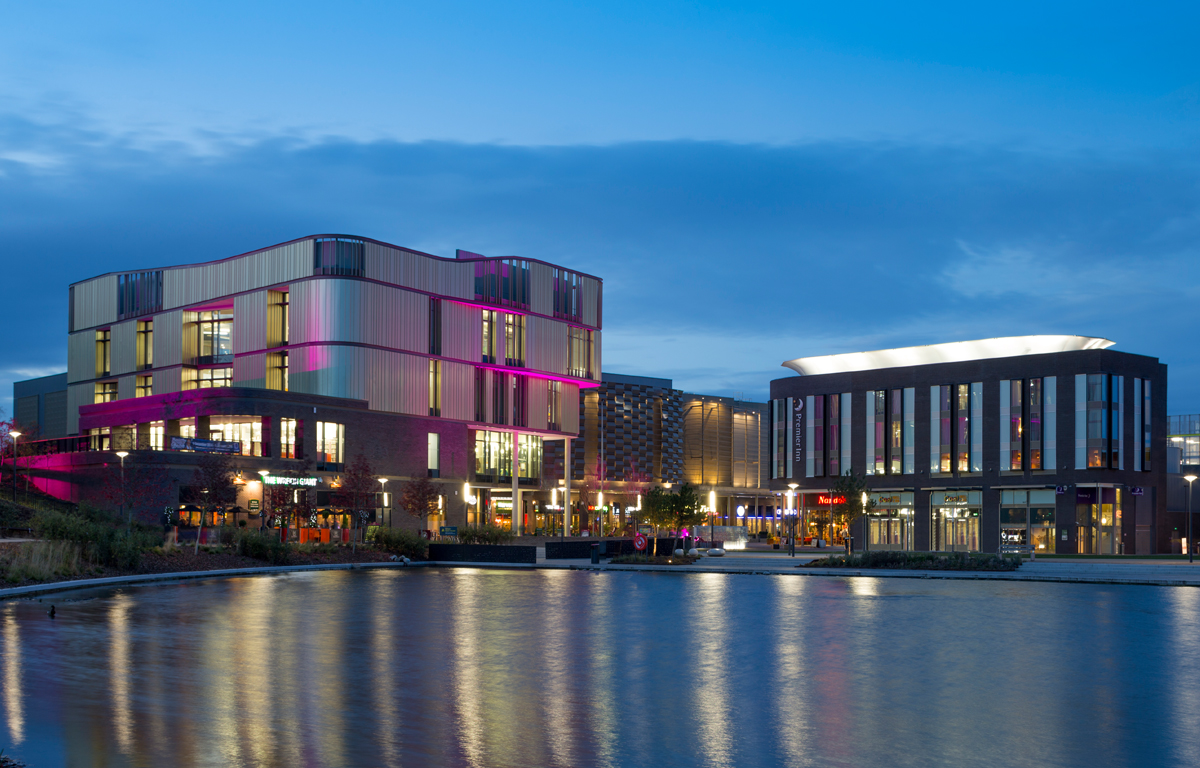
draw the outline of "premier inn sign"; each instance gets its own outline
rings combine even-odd
[[[265,475],[262,482],[269,485],[315,487],[318,483],[318,479],[314,477],[285,477],[281,476]]]

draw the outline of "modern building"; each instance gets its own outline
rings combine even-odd
[[[67,435],[67,375],[65,372],[14,383],[13,399],[14,405],[14,420],[25,440],[63,437]]]
[[[1188,467],[1190,472],[1200,467],[1200,414],[1168,416],[1168,450],[1172,452],[1172,464],[1179,465],[1175,471],[1181,471],[1181,467]]]
[[[25,446],[40,456],[26,462],[34,483],[75,498],[86,495],[89,476],[112,471],[116,449],[133,453],[127,461],[167,468],[174,488],[187,487],[198,455],[213,450],[234,452],[247,480],[246,501],[263,492],[257,477],[300,467],[307,459],[319,491],[334,491],[347,463],[361,452],[381,478],[399,480],[428,475],[444,488],[442,523],[494,520],[503,497],[509,510],[526,508],[521,492],[540,487],[544,441],[568,441],[577,433],[580,392],[598,386],[601,357],[602,283],[599,278],[533,259],[483,256],[460,250],[452,260],[353,235],[316,235],[208,263],[109,273],[70,286],[65,433],[87,439]]]
[[[800,375],[771,382],[771,488],[785,493],[795,486],[794,506],[807,533],[838,540],[844,533],[833,518],[837,477],[848,472],[863,477],[875,506],[855,538],[873,549],[997,551],[1002,542],[1031,545],[1039,551],[1065,553],[1166,553],[1178,546],[1177,521],[1166,513],[1167,367],[1154,358],[1112,350],[1109,340],[1075,336],[1026,336],[797,359],[782,364]]]

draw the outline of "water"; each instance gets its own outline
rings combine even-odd
[[[58,618],[48,619],[45,602],[0,602],[0,745],[35,768],[55,766],[793,766],[1021,766],[1194,765],[1200,762],[1200,589],[1181,588],[732,575],[416,569],[295,574],[110,590],[76,603],[57,598]]]

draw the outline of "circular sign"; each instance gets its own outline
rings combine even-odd
[[[644,551],[647,546],[647,537],[641,533],[637,533],[634,538],[634,548],[639,551]]]

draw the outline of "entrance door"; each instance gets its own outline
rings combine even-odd
[[[978,551],[978,538],[979,534],[978,525],[979,518],[968,509],[962,508],[940,508],[938,512],[938,523],[936,527],[936,532],[938,536],[937,549],[941,551],[961,551],[965,552]]]

